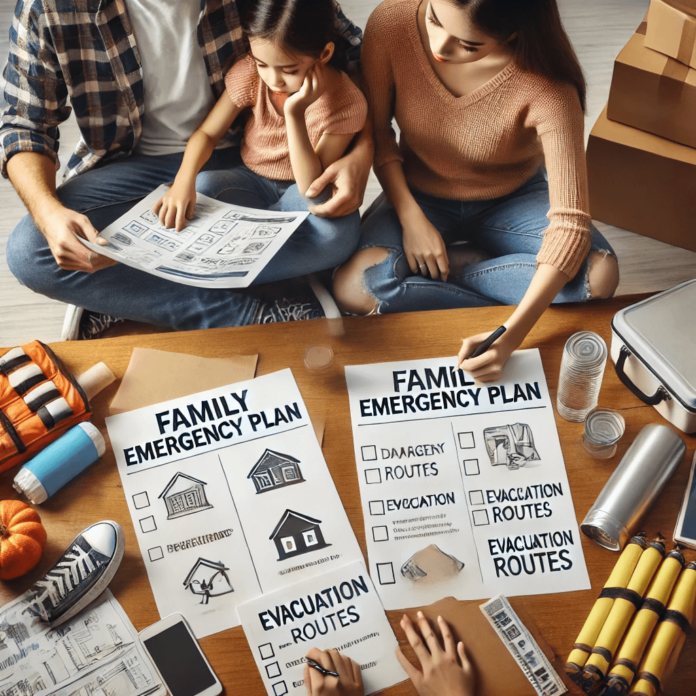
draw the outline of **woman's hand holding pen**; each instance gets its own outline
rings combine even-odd
[[[307,654],[308,663],[305,667],[304,674],[305,685],[309,696],[364,696],[364,689],[360,667],[356,662],[334,650],[321,651],[313,647]]]
[[[462,369],[472,376],[477,382],[492,382],[501,378],[505,366],[512,353],[518,348],[524,337],[518,340],[513,331],[503,331],[499,329],[494,332],[483,333],[464,339],[457,360],[457,369]],[[490,337],[494,339],[493,344],[484,345]],[[484,348],[483,352],[477,349]],[[498,337],[493,336],[497,333]]]
[[[445,244],[440,233],[430,222],[414,200],[414,204],[407,214],[399,215],[403,231],[403,237],[404,251],[411,271],[415,274],[445,282],[449,274],[449,262]]]
[[[408,616],[404,615],[401,621],[401,626],[422,667],[422,671],[413,666],[398,647],[396,653],[399,661],[417,690],[420,696],[474,696],[474,677],[473,668],[466,655],[462,641],[456,644],[448,624],[442,617],[438,617],[438,624],[442,637],[442,646],[424,614],[418,611],[416,626]]]

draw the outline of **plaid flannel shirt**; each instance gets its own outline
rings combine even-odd
[[[37,152],[50,157],[58,168],[59,124],[69,117],[72,105],[82,137],[67,166],[66,178],[87,171],[104,159],[132,154],[141,134],[144,110],[142,69],[138,50],[124,0],[18,0],[10,32],[10,54],[4,74],[6,107],[0,124],[0,172],[7,178],[7,161],[18,152]],[[235,0],[201,0],[197,39],[203,51],[210,84],[216,99],[224,92],[224,72],[249,49],[241,30]],[[362,32],[345,17],[336,2],[339,31],[350,43],[349,61],[355,65],[359,61]]]

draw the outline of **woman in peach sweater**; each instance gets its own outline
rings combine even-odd
[[[612,248],[590,222],[584,148],[585,80],[559,16],[556,0],[385,0],[371,15],[365,32],[362,61],[368,101],[374,121],[375,153],[374,168],[385,192],[364,215],[358,252],[336,272],[334,290],[341,307],[347,312],[365,314],[510,304],[518,305],[506,323],[506,332],[481,357],[466,359],[489,334],[482,334],[465,339],[458,357],[462,367],[480,381],[498,380],[507,361],[551,302],[572,302],[612,296],[618,282],[618,265]],[[394,117],[401,131],[399,143],[391,126]]]

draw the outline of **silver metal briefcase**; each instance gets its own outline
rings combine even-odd
[[[611,355],[618,376],[627,388],[644,402],[655,407],[664,418],[687,434],[696,434],[696,279],[683,283],[617,312],[612,321]]]

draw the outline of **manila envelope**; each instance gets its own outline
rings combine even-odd
[[[482,601],[461,601],[448,597],[422,609],[438,636],[437,616],[443,616],[452,628],[455,641],[463,641],[468,656],[474,667],[477,696],[536,696],[536,692],[502,641],[495,632],[481,610]],[[516,597],[509,600],[518,616],[565,684],[569,695],[580,696],[584,693],[565,675],[563,662],[554,653],[527,612],[521,600]],[[393,622],[397,635],[401,634],[400,644],[403,652],[414,664],[418,664],[398,625],[400,615]],[[416,610],[408,610],[408,614],[413,620]]]
[[[193,355],[136,347],[133,351],[128,367],[117,392],[110,405],[110,414],[113,415],[253,378],[256,371],[258,355],[236,355],[229,358],[205,358]]]

